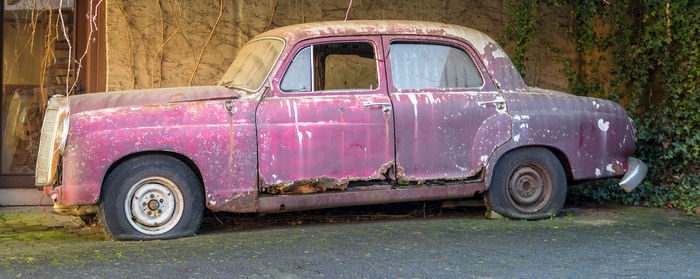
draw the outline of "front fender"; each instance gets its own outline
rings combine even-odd
[[[132,154],[153,151],[161,151],[177,153],[190,158],[196,165],[201,173],[209,205],[221,204],[226,197],[241,193],[256,193],[256,163],[257,157],[255,137],[255,126],[253,117],[256,101],[236,101],[230,114],[222,106],[222,99],[212,101],[188,102],[153,106],[127,107],[84,112],[72,115],[68,141],[63,161],[63,180],[60,203],[64,205],[75,205],[94,204],[98,202],[102,183],[109,169],[121,159]]]

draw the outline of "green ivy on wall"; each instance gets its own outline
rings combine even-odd
[[[574,0],[564,1],[510,0],[504,5],[511,17],[502,39],[514,42],[513,62],[522,73],[525,69],[527,44],[536,35],[537,3],[545,5],[571,9],[570,26],[563,32],[570,36],[581,59],[576,65],[569,59],[556,58],[564,67],[563,76],[568,79],[570,91],[577,95],[601,97],[622,103],[640,131],[635,155],[650,166],[648,177],[638,189],[629,194],[621,191],[614,181],[588,183],[574,189],[575,194],[600,201],[607,200],[619,200],[627,204],[683,208],[690,213],[700,213],[700,118],[700,91],[698,87],[699,65],[700,1],[684,0]],[[608,65],[603,71],[598,65],[602,62]]]
[[[508,41],[514,42],[513,54],[512,61],[516,68],[524,77],[525,69],[525,62],[529,60],[526,54],[528,48],[528,44],[536,32],[537,6],[539,1],[536,0],[528,1],[508,0],[505,7],[506,10],[511,17],[499,43],[504,47]]]

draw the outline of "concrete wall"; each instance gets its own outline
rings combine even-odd
[[[187,86],[190,82],[195,65],[221,10],[218,1],[172,0],[149,1],[121,0],[108,0],[106,4],[107,22],[107,87],[108,91],[136,88]],[[220,20],[201,58],[193,85],[207,85],[216,83],[243,44],[250,38],[270,28],[305,22],[343,19],[348,5],[348,0],[266,0],[262,1],[242,0],[229,0],[224,2]],[[435,21],[462,25],[480,30],[495,38],[499,38],[509,18],[503,7],[505,1],[460,1],[438,0],[406,1],[400,0],[354,0],[348,19],[397,19]],[[549,11],[544,5],[539,9],[538,36],[530,43],[529,58],[525,80],[530,85],[566,91],[567,81],[562,74],[562,65],[555,63],[554,55],[545,51],[544,41],[561,50],[560,55],[578,62],[574,46],[566,36],[561,26],[567,26],[570,8],[565,6]],[[506,45],[506,51],[512,50]]]

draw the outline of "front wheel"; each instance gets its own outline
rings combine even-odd
[[[160,155],[146,155],[127,160],[116,167],[105,180],[100,201],[99,216],[106,234],[116,239],[163,239],[181,237],[195,234],[198,229],[202,219],[204,208],[204,198],[201,182],[189,167],[182,162],[172,157]]]
[[[487,207],[506,217],[531,220],[545,218],[555,215],[563,206],[566,197],[567,183],[565,172],[557,157],[545,148],[535,147],[514,150],[501,157],[494,168],[493,177],[488,191],[485,196]]]

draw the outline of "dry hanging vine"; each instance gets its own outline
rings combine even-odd
[[[219,0],[219,14],[214,24],[208,37],[203,46],[197,59],[188,84],[189,86],[193,86],[196,76],[196,74],[204,53],[211,40],[218,25],[222,18],[227,0]]]

